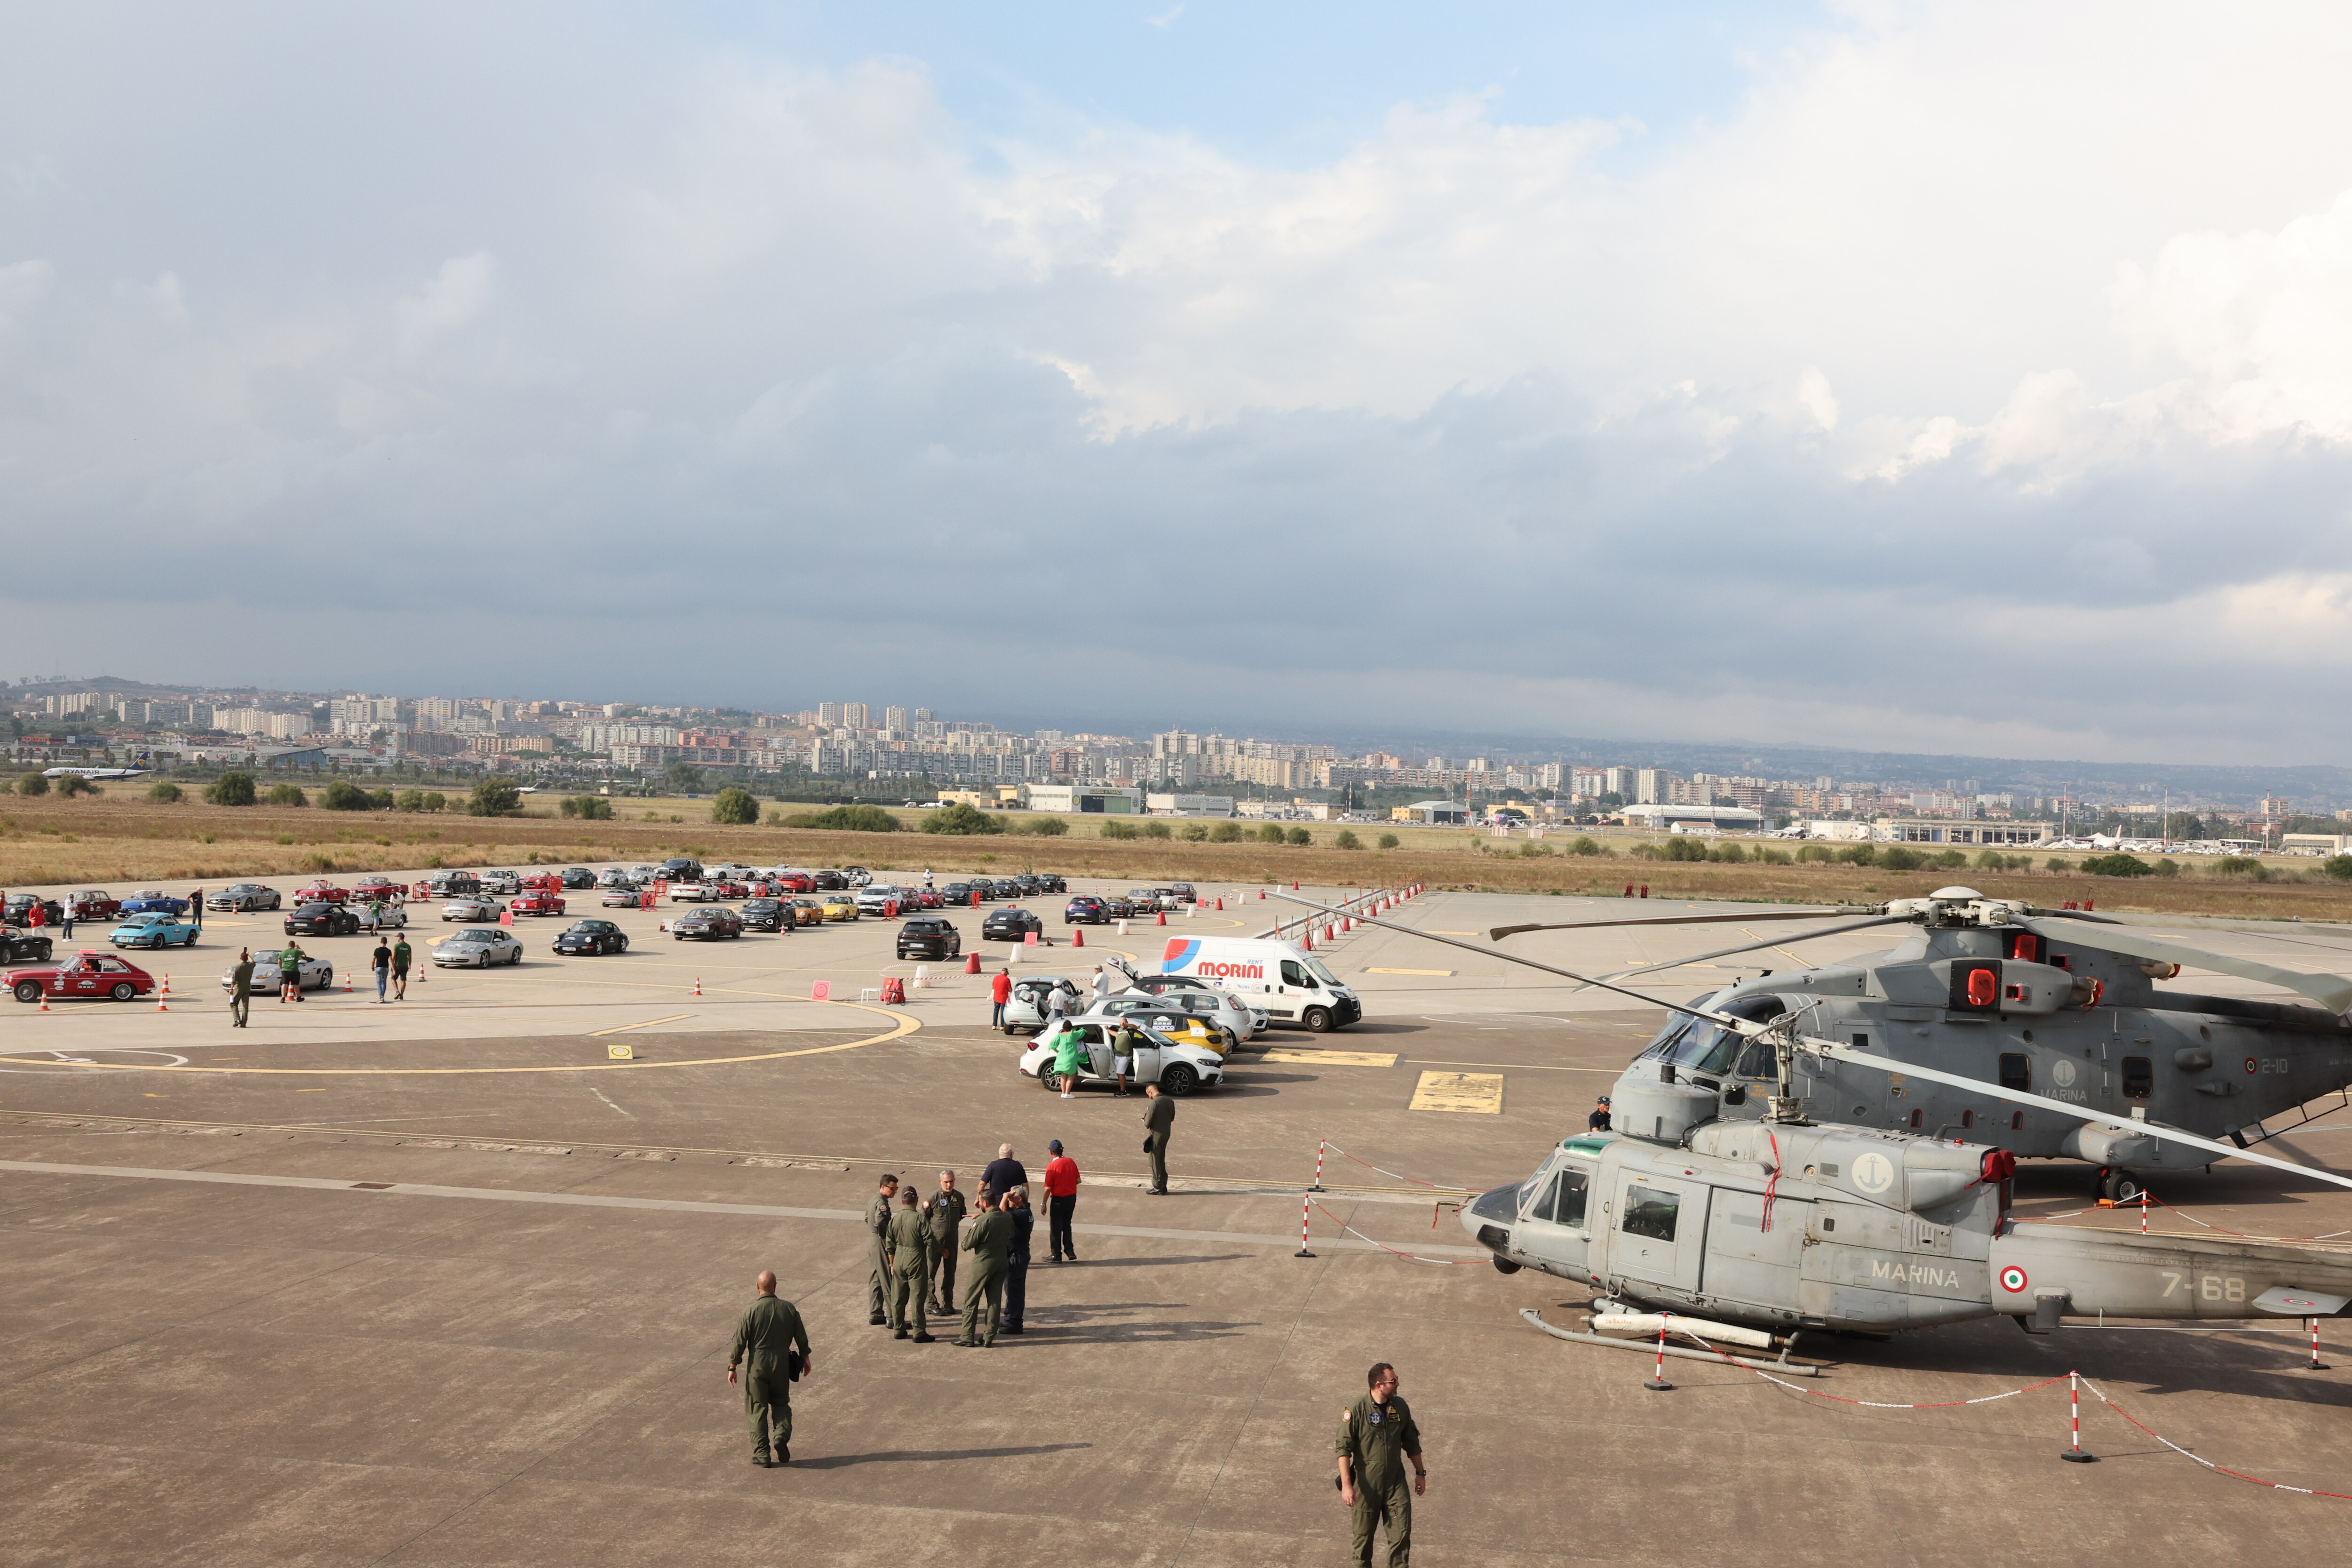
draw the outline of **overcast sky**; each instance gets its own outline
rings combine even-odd
[[[2352,35],[2338,5],[2001,5],[1674,7],[1181,4],[1055,5],[33,5],[0,7],[0,536],[13,546],[0,672],[798,707],[834,698],[1012,718],[1290,731],[1373,724],[2122,760],[2352,762]]]

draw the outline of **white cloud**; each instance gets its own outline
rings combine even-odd
[[[494,259],[485,251],[445,260],[424,290],[401,301],[397,310],[402,353],[409,358],[429,351],[438,341],[478,320],[489,305],[495,273]]]

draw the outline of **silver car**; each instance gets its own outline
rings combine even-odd
[[[283,898],[278,891],[263,885],[251,883],[237,883],[210,893],[205,897],[205,909],[212,911],[233,912],[280,909]]]
[[[608,887],[599,897],[600,907],[635,909],[640,908],[644,895],[636,888],[625,884]]]
[[[362,930],[369,931],[404,930],[407,921],[404,907],[400,904],[383,902],[372,905],[367,903],[355,903],[348,906],[359,918]]]
[[[523,945],[504,929],[476,929],[452,934],[431,949],[431,957],[436,966],[488,968],[496,963],[520,964]]]
[[[1004,1030],[1008,1035],[1022,1032],[1034,1033],[1045,1028],[1049,995],[1058,993],[1062,999],[1064,1016],[1075,1016],[1086,1010],[1085,994],[1076,983],[1067,977],[1032,973],[1015,979],[1005,1010]]]
[[[520,879],[518,873],[511,869],[502,868],[483,871],[479,878],[482,892],[512,895],[520,889]]]
[[[616,867],[607,868],[597,877],[596,885],[604,889],[635,889],[635,881],[627,871]]]
[[[263,994],[278,991],[281,984],[278,951],[268,951],[256,955],[251,984],[251,994]],[[300,988],[304,990],[324,990],[330,986],[334,976],[331,963],[304,952],[300,961]],[[234,994],[234,969],[222,973],[221,983],[225,992]]]
[[[1112,1019],[1129,1017],[1162,1033],[1180,1036],[1187,1032],[1187,1023],[1196,1020],[1228,1050],[1264,1029],[1265,1021],[1231,997],[1212,991],[1169,991],[1158,995],[1130,992],[1107,997],[1087,1010],[1086,1017]]]
[[[503,906],[491,899],[471,895],[461,895],[450,900],[442,906],[440,913],[443,922],[496,922],[503,911]]]

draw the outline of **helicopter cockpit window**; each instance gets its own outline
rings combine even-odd
[[[1741,1056],[1743,1038],[1735,1031],[1705,1019],[1692,1019],[1689,1027],[1671,1047],[1670,1058],[1679,1068],[1696,1072],[1724,1075]],[[1787,1011],[1779,997],[1770,994],[1741,998],[1723,1009],[1736,1018],[1757,1023],[1768,1022]]]
[[[1566,1168],[1559,1173],[1538,1216],[1563,1226],[1582,1228],[1585,1215],[1588,1181],[1585,1172]]]
[[[1679,1194],[1670,1192],[1657,1191],[1633,1184],[1627,1190],[1625,1213],[1620,1228],[1627,1234],[1668,1242],[1675,1241],[1678,1220]]]

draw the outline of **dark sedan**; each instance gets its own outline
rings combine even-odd
[[[831,868],[821,868],[813,873],[813,880],[815,890],[845,890],[851,885],[849,879],[844,872]]]
[[[628,945],[628,936],[613,921],[598,919],[578,921],[555,938],[552,950],[559,954],[597,955],[625,952]]]
[[[358,934],[362,922],[360,914],[339,904],[325,902],[313,902],[301,905],[282,919],[286,935],[329,937]]]
[[[1030,910],[1015,906],[992,910],[984,920],[982,933],[984,940],[1021,942],[1031,933],[1043,934],[1043,921]]]
[[[1107,923],[1111,918],[1102,899],[1093,895],[1081,895],[1072,896],[1066,907],[1064,916],[1066,925],[1080,923],[1099,924]]]
[[[723,938],[740,938],[746,924],[734,910],[707,906],[698,909],[670,922],[669,931],[675,940],[712,940]]]
[[[29,928],[31,909],[36,901],[30,894],[9,895],[0,911],[0,922],[17,928]],[[64,911],[63,903],[54,900],[40,900],[39,903],[43,910],[44,924],[55,928],[62,923]]]
[[[789,932],[798,923],[792,905],[784,900],[772,898],[752,899],[740,906],[737,912],[745,929],[772,932]]]
[[[1055,874],[1038,874],[1042,891],[1054,894],[1061,894],[1067,891],[1065,878]]]
[[[1003,899],[1011,900],[1024,897],[1024,890],[1012,879],[1001,879],[995,880],[992,885],[996,896]]]
[[[561,875],[562,886],[566,889],[588,889],[596,886],[596,875],[586,868],[574,867],[566,868]]]
[[[956,927],[946,919],[922,918],[907,921],[899,929],[897,939],[897,957],[901,961],[915,959],[946,960],[961,955],[961,936]]]

